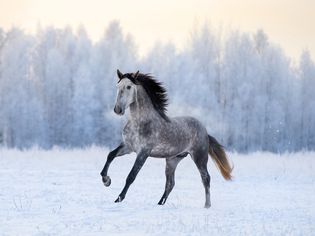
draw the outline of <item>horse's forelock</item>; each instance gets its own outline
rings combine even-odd
[[[120,77],[117,83],[121,82],[123,79],[128,79],[135,84],[137,84],[137,82],[135,78],[134,78],[132,73],[125,73],[127,74],[123,74],[121,78]]]

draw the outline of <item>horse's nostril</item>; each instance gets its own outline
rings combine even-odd
[[[120,107],[116,106],[115,105],[114,112],[117,114],[121,114],[122,113],[122,109]]]

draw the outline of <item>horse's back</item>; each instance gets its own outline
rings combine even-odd
[[[177,122],[176,126],[181,127],[185,130],[185,133],[193,138],[195,138],[199,139],[204,137],[205,135],[207,138],[207,131],[204,125],[197,119],[193,117],[189,116],[182,116],[178,117],[175,117],[171,120]]]
[[[171,119],[171,122],[176,123],[176,126],[180,126],[186,129],[191,133],[192,132],[197,134],[198,133],[207,133],[205,126],[197,119],[193,117],[189,116],[178,116],[180,117],[175,117]]]

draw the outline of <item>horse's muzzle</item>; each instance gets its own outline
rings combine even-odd
[[[118,115],[123,115],[124,113],[123,109],[119,106],[116,105],[114,108],[114,112]]]

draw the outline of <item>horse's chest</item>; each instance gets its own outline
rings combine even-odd
[[[123,130],[123,135],[125,142],[129,144],[133,149],[135,151],[139,149],[139,147],[145,146],[146,145],[150,142],[152,134],[152,125],[150,121],[146,122],[138,123],[130,123],[125,126]]]

